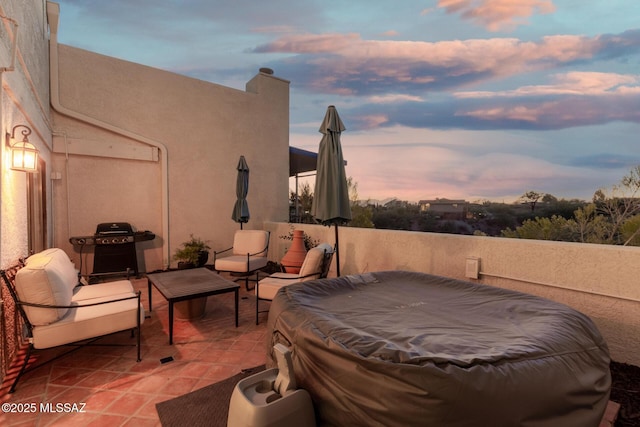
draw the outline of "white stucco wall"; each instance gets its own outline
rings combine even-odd
[[[0,4],[0,50],[0,122],[2,161],[0,179],[0,266],[5,267],[27,254],[28,248],[27,219],[27,176],[25,172],[10,170],[10,151],[5,145],[5,134],[11,132],[16,125],[27,125],[32,131],[29,140],[39,151],[48,171],[50,160],[51,134],[49,126],[48,55],[47,56],[48,36],[43,3],[41,0],[3,0]],[[15,54],[12,61],[12,45],[17,35]],[[50,188],[47,184],[47,200],[51,200]],[[50,214],[50,203],[46,208]],[[51,228],[50,221],[46,227]],[[24,129],[19,127],[18,132]]]
[[[417,271],[454,278],[474,281],[534,294],[566,304],[590,316],[595,322],[607,341],[614,360],[640,366],[640,266],[640,247],[587,244],[445,234],[339,227],[341,275],[356,274],[374,271],[393,270]],[[278,237],[289,234],[290,223],[268,223],[265,228],[271,232],[269,258],[277,262],[284,254],[290,242]],[[335,244],[334,228],[316,225],[296,224],[295,228],[302,229],[315,240]],[[480,280],[465,279],[466,257],[480,257]],[[330,276],[336,272],[335,257]]]
[[[157,234],[156,241],[140,244],[138,253],[147,272],[163,268],[166,262],[160,247],[168,240],[171,253],[192,234],[208,241],[215,251],[231,246],[233,231],[240,227],[230,219],[235,198],[236,168],[240,155],[244,155],[250,168],[249,203],[251,219],[245,228],[261,228],[264,220],[284,220],[287,214],[288,180],[288,156],[289,82],[260,72],[248,84],[245,92],[66,46],[59,45],[60,102],[65,108],[135,134],[157,141],[167,147],[170,236],[162,234],[161,161],[113,158],[121,146],[143,150],[150,149],[145,144],[58,113],[54,113],[56,152],[54,159],[55,171],[61,173],[62,179],[53,183],[56,194],[56,245],[77,257],[77,253],[68,242],[68,237],[94,234],[97,223],[116,221],[129,222],[141,230],[149,230]],[[104,156],[74,154],[66,156],[69,150],[95,150]],[[84,266],[92,267],[91,253],[84,262]]]

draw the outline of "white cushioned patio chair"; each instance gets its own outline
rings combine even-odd
[[[66,253],[60,249],[52,248],[33,255],[0,273],[17,311],[24,321],[25,333],[29,345],[21,368],[8,392],[13,393],[22,375],[83,346],[90,344],[100,337],[122,331],[130,331],[136,334],[137,361],[141,361],[140,350],[140,339],[141,325],[144,321],[144,310],[141,303],[141,292],[135,291],[130,280],[122,280],[94,285],[83,285],[79,279],[78,272]],[[71,350],[27,369],[33,350],[52,348],[64,345],[72,346]]]
[[[244,277],[246,290],[250,290],[249,285],[249,276],[256,273],[256,283],[257,281],[257,271],[267,266],[268,261],[267,256],[269,244],[270,232],[261,230],[237,230],[234,235],[233,247],[220,251],[214,251],[214,268],[216,272],[227,272],[239,274]]]
[[[285,273],[281,272],[275,273],[257,282],[255,289],[256,301],[256,324],[259,324],[259,300],[273,300],[276,294],[282,287],[296,283],[317,279],[326,278],[328,274],[334,252],[334,248],[327,243],[323,243],[309,250],[304,260],[299,273]]]

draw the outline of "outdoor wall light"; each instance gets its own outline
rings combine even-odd
[[[36,172],[38,165],[38,151],[33,144],[30,143],[28,137],[33,131],[26,125],[17,125],[13,127],[11,134],[7,133],[6,136],[6,144],[11,150],[11,169],[20,171],[31,172]],[[16,128],[25,128],[20,132],[23,136],[21,141],[16,141],[15,138]]]

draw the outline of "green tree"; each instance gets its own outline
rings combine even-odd
[[[372,221],[377,229],[406,230],[411,230],[412,226],[410,217],[404,212],[397,209],[377,209],[373,215]]]
[[[621,234],[624,241],[624,245],[636,246],[640,246],[640,215],[635,215],[624,222],[621,227]]]
[[[347,182],[351,206],[352,220],[347,225],[351,227],[366,228],[373,228],[374,224],[372,220],[373,216],[373,213],[368,201],[363,204],[361,204],[358,198],[358,184],[354,181],[352,177],[348,177]]]
[[[538,216],[550,217],[554,215],[559,215],[567,219],[571,219],[575,211],[576,210],[586,205],[585,200],[574,199],[568,200],[562,199],[558,199],[554,196],[546,193],[537,206],[539,214]]]
[[[634,236],[630,236],[626,240],[622,234],[622,229],[623,225],[626,221],[640,213],[640,200],[637,198],[640,193],[640,165],[635,167],[626,175],[621,180],[619,184],[615,185],[608,191],[601,189],[597,190],[594,195],[593,200],[597,210],[608,219],[609,225],[608,232],[603,243],[618,244],[626,245],[629,238],[633,239]]]
[[[500,230],[510,227],[515,227],[517,224],[515,219],[516,215],[512,206],[501,203],[492,203],[486,206],[487,217],[485,221],[489,230],[491,230],[490,234],[495,235],[500,234]]]
[[[519,200],[521,203],[528,204],[530,207],[532,213],[535,209],[536,205],[541,198],[543,198],[544,194],[545,193],[541,193],[534,191],[528,191],[521,196]]]
[[[591,203],[574,211],[574,220],[572,224],[572,234],[574,237],[574,241],[585,243],[605,243],[610,235],[610,224],[602,214],[598,214],[595,203]]]
[[[299,188],[299,190],[296,201],[296,194],[294,191],[290,191],[290,200],[295,211],[296,207],[297,202],[297,213],[299,217],[299,222],[304,223],[315,223],[311,215],[311,209],[313,201],[313,194],[309,183],[305,181]]]
[[[555,215],[550,218],[544,217],[537,217],[532,220],[525,220],[522,225],[513,230],[509,229],[503,230],[502,235],[506,237],[543,240],[566,241],[571,239],[572,220],[568,220],[560,216]]]
[[[580,207],[574,211],[573,218],[567,219],[558,215],[530,220],[523,221],[522,225],[513,229],[508,228],[502,231],[502,235],[506,237],[525,238],[548,240],[561,240],[591,243],[629,245],[640,245],[640,200],[638,196],[640,192],[640,166],[637,166],[622,178],[619,184],[614,186],[609,190],[599,189],[594,193],[593,202]]]

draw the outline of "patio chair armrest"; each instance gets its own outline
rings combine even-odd
[[[274,279],[280,280],[284,280],[299,281],[302,279],[303,279],[315,276],[320,276],[321,273],[312,273],[304,276],[286,277],[274,277]]]
[[[317,276],[317,278],[321,278],[320,277],[322,273],[320,272],[314,272],[316,273],[312,273],[302,276],[301,276],[297,279],[303,279],[315,276]]]
[[[219,251],[215,251],[213,252],[214,258],[214,263],[217,256],[219,254],[221,254],[232,250],[234,248],[232,247]]]
[[[319,272],[315,272],[317,273],[313,273],[302,276],[286,277],[272,277],[276,275],[275,274],[265,277],[266,279],[271,278],[276,280],[291,281],[301,281],[301,279],[303,279],[316,276],[318,277],[322,274]]]

